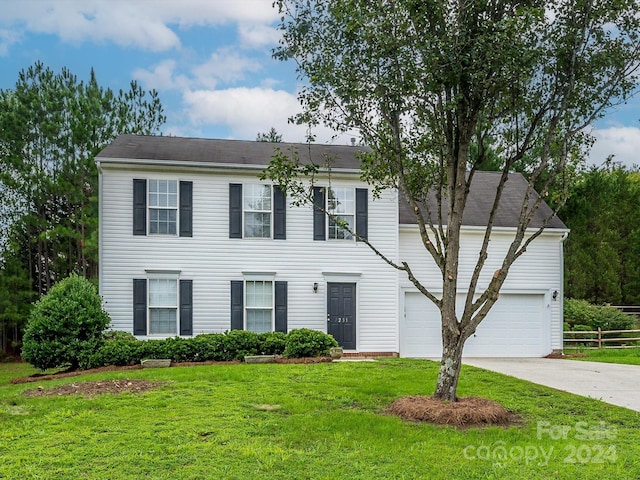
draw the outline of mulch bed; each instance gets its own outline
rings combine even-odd
[[[490,426],[496,425],[501,426],[519,425],[523,422],[518,416],[509,411],[493,400],[476,397],[464,397],[455,402],[445,402],[430,396],[407,396],[394,401],[386,411],[387,413],[398,416],[406,420],[416,422],[426,422],[441,425],[450,425],[460,428]]]
[[[116,394],[127,392],[138,393],[144,392],[164,384],[161,382],[151,382],[139,379],[119,379],[117,380],[107,380],[87,382],[80,382],[68,384],[46,389],[42,386],[24,391],[23,395],[30,397],[77,395],[89,397],[107,393]]]
[[[569,354],[561,353],[553,353],[548,355],[544,358],[556,359],[575,358],[584,358],[588,356],[587,354],[583,353],[573,353]]]

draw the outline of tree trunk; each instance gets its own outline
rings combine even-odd
[[[444,326],[442,330],[443,340],[443,350],[437,384],[434,397],[441,400],[453,402],[458,400],[456,394],[462,362],[462,356],[464,341],[460,333],[456,334]]]

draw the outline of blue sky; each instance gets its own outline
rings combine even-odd
[[[279,34],[276,28],[278,16],[270,0],[3,0],[0,9],[0,88],[6,89],[14,86],[19,71],[39,60],[57,72],[65,65],[81,79],[86,79],[93,66],[100,84],[114,89],[127,88],[133,78],[145,88],[158,90],[167,118],[163,134],[217,138],[255,139],[257,132],[267,132],[273,125],[284,137],[285,141],[305,141],[305,128],[287,124],[287,119],[299,110],[296,94],[299,85],[293,64],[280,62],[271,58],[271,49],[277,45]],[[615,154],[615,160],[627,165],[640,164],[640,99],[636,98],[626,105],[619,106],[596,124],[593,132],[597,140],[591,154],[591,163],[601,164],[609,154]],[[334,139],[328,130],[320,129],[315,132],[320,142],[349,143],[350,134]]]

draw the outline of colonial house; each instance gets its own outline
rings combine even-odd
[[[304,327],[331,333],[347,352],[394,354],[409,357],[429,357],[441,355],[439,311],[400,273],[383,262],[367,245],[356,240],[319,209],[293,205],[278,185],[258,178],[274,154],[274,144],[249,141],[122,135],[96,157],[100,178],[100,292],[115,329],[131,332],[141,339],[187,336],[238,329],[285,332]],[[496,305],[466,344],[465,353],[470,356],[543,356],[562,348],[563,241],[568,231],[560,219],[553,219],[544,232],[513,265]],[[439,271],[422,245],[415,220],[395,191],[387,190],[375,199],[369,186],[360,179],[356,146],[277,144],[283,151],[291,147],[320,165],[327,156],[332,159],[331,175],[318,178],[313,191],[315,202],[325,205],[389,258],[408,262],[422,283],[437,293],[441,281]],[[469,284],[499,174],[479,171],[473,181],[464,220],[459,285]],[[499,266],[514,232],[526,182],[520,174],[511,175],[505,186],[504,200],[496,219],[481,288]],[[545,204],[531,225],[536,227],[550,211]]]

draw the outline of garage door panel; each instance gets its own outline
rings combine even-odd
[[[544,295],[503,294],[473,335],[465,343],[464,356],[520,356],[538,357],[547,353],[548,322],[545,321]],[[401,355],[408,357],[438,357],[442,354],[439,310],[420,293],[405,293],[405,315],[401,323]],[[458,300],[458,308],[460,312],[465,297],[461,295]]]

